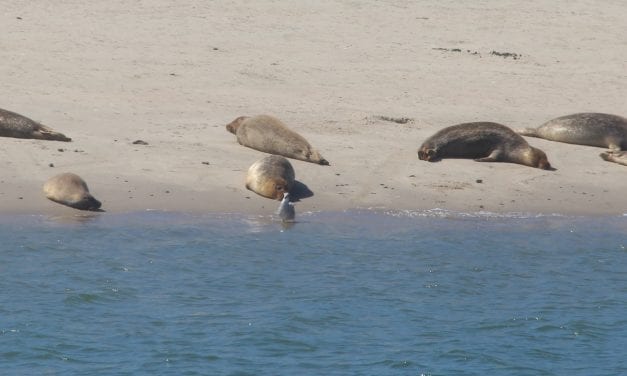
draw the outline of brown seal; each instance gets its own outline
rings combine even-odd
[[[537,137],[560,142],[610,148],[613,150],[627,150],[627,119],[617,115],[601,113],[578,113],[556,118],[549,121],[536,128],[528,128],[518,131],[519,134],[526,136]]]
[[[88,210],[97,211],[101,206],[101,202],[94,198],[90,193],[86,183],[82,178],[75,174],[71,173],[62,173],[51,178],[44,184],[43,189],[46,198],[58,203],[74,208],[82,210]]]
[[[475,122],[455,125],[444,128],[427,139],[418,150],[419,159],[429,161],[435,161],[445,158],[472,158],[480,162],[510,162],[543,169],[552,169],[545,153],[541,150],[530,146],[522,137],[506,126],[497,123],[487,122]]]
[[[0,108],[0,136],[5,137],[32,139],[63,141],[69,142],[71,139],[62,134],[51,129],[22,115],[6,110]]]
[[[248,171],[246,179],[246,188],[264,197],[279,200],[283,200],[285,192],[289,192],[293,187],[295,179],[295,173],[293,167],[287,159],[281,156],[274,155],[270,155],[253,163]]]
[[[242,116],[237,118],[225,127],[227,130],[236,135],[238,141],[241,145],[246,146],[259,151],[323,165],[329,165],[329,162],[322,157],[318,151],[313,148],[305,138],[290,129],[282,122],[277,118],[267,115],[259,115],[252,117]]]
[[[601,158],[607,161],[616,163],[627,166],[627,151],[608,151],[600,154]]]

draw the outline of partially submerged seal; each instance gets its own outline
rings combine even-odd
[[[283,200],[285,192],[289,192],[294,185],[295,177],[295,173],[293,167],[287,159],[281,156],[274,155],[270,155],[252,164],[248,171],[246,178],[246,188],[264,197],[279,200]]]
[[[627,166],[627,151],[608,151],[600,154],[600,157],[606,161],[612,162]]]
[[[101,208],[101,202],[94,198],[90,193],[86,183],[82,178],[75,174],[71,173],[62,173],[51,178],[43,185],[43,192],[47,198],[53,201],[76,209],[96,211]]]
[[[252,117],[242,116],[237,118],[225,127],[226,129],[237,136],[237,140],[241,145],[249,147],[253,149],[272,154],[323,165],[329,165],[329,162],[321,156],[319,152],[312,147],[305,138],[290,129],[282,122],[277,118],[267,115],[260,115]]]
[[[283,222],[293,222],[295,218],[295,212],[294,203],[290,202],[289,193],[285,191],[283,198],[279,207],[277,213]]]
[[[5,137],[32,139],[52,140],[69,142],[72,139],[67,137],[63,134],[55,131],[31,119],[16,113],[4,109],[0,109],[0,136]]]
[[[472,158],[480,162],[510,162],[543,169],[552,169],[545,153],[541,150],[530,146],[522,137],[506,126],[497,123],[487,122],[473,122],[460,124],[447,127],[437,132],[426,140],[418,150],[419,159],[429,161],[437,161],[443,158]]]
[[[522,135],[543,138],[549,140],[567,143],[602,147],[606,147],[612,150],[627,150],[627,119],[623,117],[616,115],[601,113],[578,113],[555,118],[541,125],[537,128],[526,128],[517,132]]]

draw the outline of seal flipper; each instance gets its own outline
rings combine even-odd
[[[39,125],[39,126],[35,134],[42,137],[36,137],[38,138],[46,140],[53,140],[58,141],[71,142],[72,140],[71,138],[67,137],[63,134],[55,131],[50,128],[47,127],[40,124]]]
[[[497,162],[501,161],[501,157],[500,159],[501,154],[500,150],[494,150],[487,156],[482,158],[478,158],[474,159],[475,161],[480,162]]]

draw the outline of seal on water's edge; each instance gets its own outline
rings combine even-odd
[[[49,140],[70,142],[72,140],[63,134],[51,129],[22,115],[4,109],[0,109],[0,136],[5,137]]]
[[[293,222],[295,218],[295,209],[294,205],[290,200],[289,193],[285,191],[283,198],[277,211],[277,213],[283,222]]]
[[[274,155],[270,155],[259,160],[252,164],[247,173],[245,186],[248,189],[264,197],[279,200],[283,200],[285,192],[289,192],[293,187],[295,179],[295,173],[293,167],[287,159],[281,156]]]
[[[627,151],[608,151],[604,152],[599,155],[603,160],[627,166]]]
[[[601,113],[578,113],[555,118],[545,123],[536,128],[527,128],[517,131],[520,135],[543,138],[548,140],[574,144],[603,147],[613,150],[627,150],[627,119],[623,117],[616,115]]]
[[[443,158],[472,158],[480,162],[510,162],[548,170],[553,169],[550,164],[546,155],[542,150],[532,147],[519,135],[509,128],[501,124],[489,122],[473,122],[454,125],[440,130],[426,140],[417,151],[419,159],[429,161],[437,161]]]
[[[321,156],[319,152],[313,148],[305,138],[288,128],[285,124],[275,117],[267,115],[258,115],[253,117],[241,116],[237,118],[227,125],[226,129],[230,132],[236,135],[238,141],[241,145],[249,147],[253,149],[272,154],[323,165],[329,165],[329,162]]]
[[[43,191],[46,197],[53,201],[76,209],[83,210],[98,211],[101,206],[101,202],[94,198],[90,193],[86,183],[81,177],[73,173],[61,173],[50,178],[43,186]]]

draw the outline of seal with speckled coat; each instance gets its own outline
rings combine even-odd
[[[0,136],[5,137],[48,140],[63,141],[69,142],[71,139],[62,134],[51,129],[22,115],[6,110],[0,108]]]
[[[279,200],[283,200],[285,191],[289,193],[294,184],[295,178],[295,173],[293,167],[287,159],[281,156],[271,155],[254,162],[249,169],[246,178],[246,188],[264,197]]]
[[[101,202],[94,198],[90,193],[86,183],[82,178],[75,174],[71,173],[62,173],[51,178],[44,184],[43,189],[45,197],[53,201],[76,209],[96,211],[101,207]]]
[[[627,151],[608,151],[600,154],[600,157],[606,161],[612,162],[623,165],[627,166]]]
[[[518,131],[520,135],[543,138],[549,140],[567,143],[601,147],[606,147],[612,150],[627,150],[627,119],[623,117],[616,115],[601,113],[578,113],[556,118],[547,122],[536,128],[528,128]]]
[[[437,132],[426,140],[417,151],[419,159],[427,161],[437,161],[443,158],[470,158],[480,162],[510,162],[543,169],[552,169],[545,153],[541,150],[530,146],[523,138],[508,127],[497,123],[487,122],[473,122],[460,124],[447,127]]]
[[[321,156],[319,152],[313,148],[305,138],[290,129],[282,122],[277,118],[267,115],[260,115],[252,117],[240,116],[226,126],[227,130],[236,135],[238,141],[241,145],[249,147],[253,149],[272,154],[323,165],[329,165],[329,162]]]

